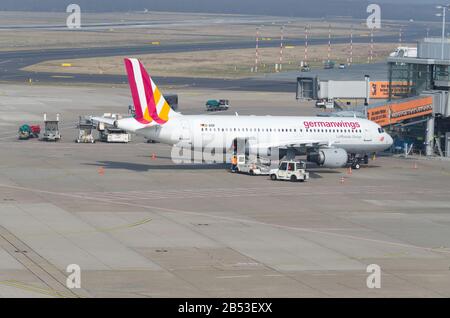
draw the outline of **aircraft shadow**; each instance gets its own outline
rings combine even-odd
[[[227,163],[207,163],[169,164],[142,164],[126,162],[112,161],[98,161],[95,163],[85,163],[85,165],[95,166],[100,168],[101,167],[105,169],[120,169],[134,171],[167,170],[228,170],[231,166]],[[325,169],[315,166],[309,168],[309,164],[307,170],[310,174],[310,177],[315,179],[318,178],[322,178],[322,174],[339,174],[343,172],[339,170]],[[371,165],[367,166],[362,166],[361,169],[370,168],[377,168],[378,166]]]
[[[99,161],[96,163],[87,163],[86,165],[101,167],[105,169],[121,169],[126,170],[137,171],[162,170],[221,170],[229,168],[229,164],[220,163],[216,164],[199,164],[195,163],[189,164],[165,164],[161,165],[155,164],[156,165],[143,164],[131,163],[127,162],[105,161]]]

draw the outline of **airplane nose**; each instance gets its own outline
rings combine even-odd
[[[386,137],[386,141],[389,146],[392,146],[393,142],[393,138],[388,134],[385,135],[387,135]]]

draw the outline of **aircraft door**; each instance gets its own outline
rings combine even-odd
[[[186,120],[182,119],[181,122],[181,134],[180,139],[181,141],[190,142],[191,140],[191,135],[190,131],[189,122]]]
[[[286,162],[284,162],[280,164],[278,173],[280,178],[283,178],[287,176],[287,170],[288,166]]]
[[[371,142],[373,138],[372,134],[373,134],[371,130],[367,128],[365,128],[364,131],[364,142]]]
[[[287,177],[289,177],[289,179],[291,175],[295,174],[295,164],[294,162],[290,162],[289,164],[288,162],[287,169]]]

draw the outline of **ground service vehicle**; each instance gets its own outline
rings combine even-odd
[[[291,160],[289,161],[281,161],[279,167],[276,169],[270,169],[270,176],[271,180],[289,180],[293,182],[301,181],[301,182],[309,180],[309,174],[306,170],[306,164],[303,162],[299,162]]]
[[[220,100],[208,100],[206,103],[206,110],[209,111],[227,110],[229,107],[229,100],[222,99]]]
[[[331,99],[321,99],[316,101],[315,106],[319,108],[325,108],[327,109],[334,108],[334,101]]]
[[[315,104],[316,107],[321,108],[325,108],[325,100],[323,99],[319,99],[321,100],[317,100]]]
[[[268,175],[270,170],[268,166],[267,165],[263,165],[260,160],[249,161],[246,157],[245,155],[238,155],[237,158],[237,164],[236,168],[237,172],[241,173],[245,173],[251,175]]]
[[[301,68],[301,72],[310,72],[310,70],[311,70],[309,65],[303,65]]]
[[[324,64],[324,69],[334,69],[335,65],[335,62],[333,61],[326,61]]]
[[[111,143],[128,143],[130,140],[130,134],[124,130],[112,127],[108,127],[101,131],[100,132],[100,137],[101,141]]]
[[[18,132],[19,134],[19,139],[22,140],[27,140],[30,138],[38,138],[40,133],[40,126],[38,125],[33,125],[31,126],[27,124],[25,124],[20,127]]]
[[[47,114],[44,114],[44,133],[42,139],[42,140],[47,141],[58,141],[61,139],[61,135],[59,129],[59,114],[56,115],[56,120],[48,120],[47,118]]]
[[[25,124],[21,126],[20,127],[18,132],[19,134],[19,139],[22,140],[26,140],[30,138],[31,133],[31,129],[29,125]]]
[[[92,132],[95,128],[95,126],[92,121],[88,118],[82,118],[80,115],[79,119],[79,123],[78,125],[79,133],[78,137],[76,140],[77,143],[95,143],[95,139]]]

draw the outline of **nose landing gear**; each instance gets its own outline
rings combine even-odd
[[[351,166],[352,169],[356,169],[357,170],[361,168],[361,164],[364,163],[364,164],[368,164],[369,158],[368,160],[368,155],[364,155],[362,158],[360,155],[353,154],[350,154],[348,160],[348,165]]]

